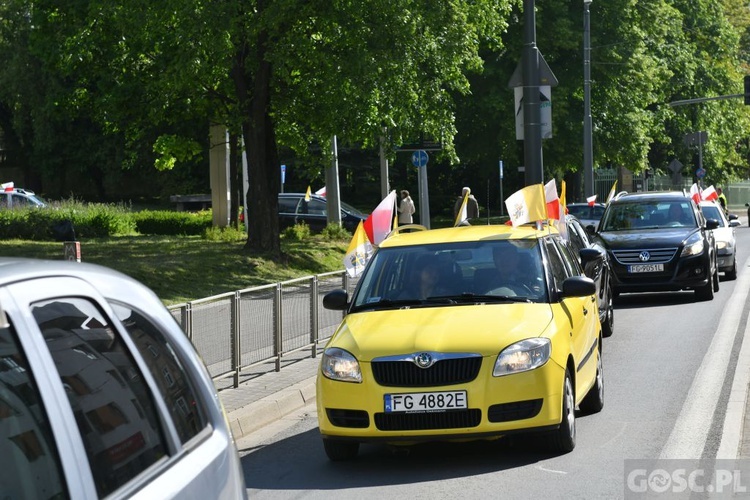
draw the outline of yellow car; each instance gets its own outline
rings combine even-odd
[[[361,442],[409,444],[421,441],[485,439],[520,431],[547,431],[551,448],[564,453],[575,448],[575,408],[591,414],[603,408],[603,382],[601,333],[594,282],[584,276],[579,261],[554,228],[487,226],[460,227],[395,234],[385,240],[370,260],[351,299],[343,289],[330,292],[324,297],[324,307],[348,313],[326,346],[317,379],[317,404],[319,427],[327,456],[334,461],[356,458]],[[600,258],[597,252],[582,252],[582,260]]]

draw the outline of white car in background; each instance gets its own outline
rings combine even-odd
[[[0,209],[7,209],[35,207],[46,207],[46,202],[32,191],[19,188],[10,187],[0,191]]]
[[[603,214],[606,207],[606,205],[602,203],[596,203],[592,204],[586,203],[571,203],[566,206],[569,214],[575,216],[580,222],[583,227],[588,230],[588,226],[592,226],[596,229]]]
[[[709,201],[701,201],[699,205],[706,219],[716,219],[719,223],[719,227],[713,230],[717,248],[717,263],[720,272],[724,272],[726,278],[733,281],[737,276],[735,227],[742,225],[735,214],[730,214],[728,219],[725,215],[721,207],[717,202]]]

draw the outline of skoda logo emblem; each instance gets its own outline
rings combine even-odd
[[[429,353],[424,352],[416,355],[414,361],[417,366],[421,368],[428,368],[432,365],[434,361],[432,357]]]
[[[650,258],[650,253],[647,251],[642,251],[639,255],[639,260],[643,262],[645,262],[649,260]]]

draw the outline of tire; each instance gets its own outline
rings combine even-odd
[[[330,460],[335,462],[342,461],[347,461],[356,458],[359,448],[359,443],[354,441],[345,441],[330,439],[324,439],[323,442],[325,452],[329,459]]]
[[[565,453],[572,451],[575,447],[576,434],[575,417],[575,396],[574,396],[572,379],[568,370],[566,369],[563,387],[562,408],[562,418],[559,429],[552,432],[549,443],[550,447],[554,452]]]
[[[737,269],[736,256],[733,260],[731,269],[725,272],[725,276],[727,280],[736,280],[737,276]]]
[[[610,337],[613,333],[614,322],[613,301],[613,296],[611,288],[608,288],[608,294],[607,309],[605,313],[605,318],[601,325],[602,327],[602,336],[606,338],[606,337]]]
[[[718,266],[716,266],[715,271],[712,277],[713,289],[714,292],[718,292],[720,288],[720,282]]]
[[[598,351],[596,378],[595,384],[591,388],[579,405],[580,410],[587,414],[599,413],[604,407],[604,391],[603,368],[602,355],[601,351]]]

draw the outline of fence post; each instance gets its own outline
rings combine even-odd
[[[316,358],[317,351],[318,333],[318,275],[313,275],[311,283],[311,294],[310,309],[311,313],[310,322],[311,335],[310,340],[312,345],[311,354],[311,358]]]
[[[275,367],[275,371],[280,371],[281,367],[282,335],[282,287],[281,283],[277,283],[274,295],[274,345]]]
[[[240,298],[241,296],[239,291],[235,291],[234,300],[232,301],[231,314],[232,356],[233,383],[234,389],[239,386],[241,363],[241,342],[240,313],[241,303]]]
[[[191,343],[193,339],[192,324],[192,306],[191,302],[187,302],[182,312],[183,316],[182,320],[185,332],[187,336]]]

